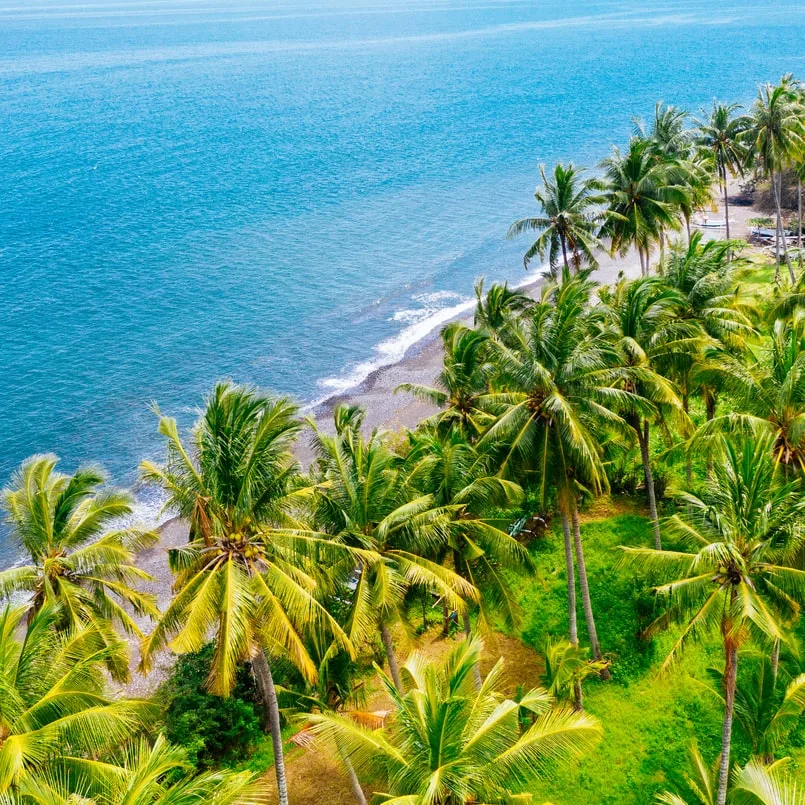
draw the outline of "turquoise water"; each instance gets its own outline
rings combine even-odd
[[[503,241],[510,220],[531,210],[537,162],[565,158],[594,165],[612,141],[627,138],[633,114],[650,115],[656,98],[694,108],[714,98],[750,100],[757,82],[801,69],[805,50],[805,7],[786,2],[496,2],[492,0],[278,3],[261,0],[73,0],[66,2],[0,0],[0,300],[0,405],[3,415],[0,479],[32,452],[56,451],[69,469],[81,461],[101,461],[121,484],[134,481],[139,459],[161,453],[149,400],[188,423],[202,394],[221,376],[270,387],[310,402],[356,383],[375,365],[399,359],[410,344],[470,297],[475,276],[522,281],[522,244]]]

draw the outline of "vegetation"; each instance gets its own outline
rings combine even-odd
[[[174,595],[160,613],[135,556],[157,536],[129,525],[131,501],[93,468],[62,475],[51,456],[32,456],[11,479],[2,501],[25,564],[0,572],[0,595],[10,601],[0,616],[0,804],[215,802],[240,805],[293,799],[287,768],[315,750],[344,769],[354,801],[438,805],[526,802],[804,805],[805,675],[798,647],[805,633],[805,296],[788,253],[783,221],[782,176],[800,177],[805,158],[805,108],[801,86],[786,75],[777,86],[763,86],[751,111],[717,102],[701,122],[664,103],[592,176],[572,164],[540,169],[539,215],[516,222],[510,234],[537,233],[524,259],[548,256],[550,269],[537,297],[479,280],[474,326],[454,322],[443,329],[444,369],[433,384],[400,387],[438,409],[410,432],[366,431],[359,406],[337,405],[331,423],[302,419],[293,401],[229,382],[214,386],[190,435],[157,410],[166,446],[164,462],[143,462],[142,479],[159,487],[189,528],[189,540],[168,552]],[[771,185],[776,207],[775,268],[736,240],[708,242],[691,232],[692,216],[719,194],[729,217],[728,177],[752,174]],[[112,695],[108,679],[127,680],[130,663],[125,635],[140,638],[140,672],[149,673],[168,652],[181,656],[151,702]],[[642,274],[601,289],[591,274],[603,245],[614,255],[636,250]],[[443,623],[441,640],[429,640],[429,612],[436,608]],[[304,431],[313,455],[304,468],[294,455]],[[523,653],[518,664],[494,659],[514,645]],[[421,651],[408,652],[418,631]]]

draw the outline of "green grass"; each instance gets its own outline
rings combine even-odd
[[[719,701],[704,686],[707,665],[722,666],[722,657],[718,643],[691,646],[678,668],[660,676],[659,667],[673,643],[674,634],[665,634],[650,642],[639,637],[640,630],[654,612],[645,579],[636,578],[630,569],[616,567],[617,545],[649,545],[653,542],[649,519],[632,514],[620,514],[586,523],[582,530],[600,645],[612,661],[612,681],[589,681],[585,687],[585,709],[601,719],[605,735],[600,745],[580,762],[551,775],[550,781],[532,788],[536,803],[547,801],[565,805],[650,805],[659,790],[678,787],[687,764],[687,749],[694,738],[707,759],[716,760],[720,747],[721,709]],[[552,532],[532,549],[541,577],[522,592],[521,601],[525,614],[522,635],[524,642],[537,647],[546,635],[561,637],[567,634],[566,584],[560,523],[556,522]],[[734,749],[739,762],[748,759],[748,747],[736,730]],[[791,747],[788,751],[801,768],[805,765],[805,749]],[[583,614],[579,605],[580,639],[586,643]]]

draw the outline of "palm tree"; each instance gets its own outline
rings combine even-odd
[[[500,660],[487,675],[479,692],[471,681],[483,647],[478,640],[459,642],[441,664],[430,663],[418,654],[411,655],[404,668],[411,685],[403,695],[387,677],[381,676],[393,706],[389,728],[383,731],[370,731],[347,718],[323,714],[314,716],[317,733],[341,744],[357,770],[385,784],[386,791],[374,793],[377,801],[424,805],[431,803],[501,803],[520,801],[516,794],[561,762],[581,755],[597,742],[602,731],[595,717],[554,705],[548,692],[538,689],[527,692],[517,701],[505,698],[498,690],[503,664]],[[518,711],[529,711],[534,721],[521,732]]]
[[[410,467],[411,485],[432,496],[436,505],[450,511],[445,548],[454,571],[479,591],[479,617],[487,625],[492,612],[501,613],[507,626],[513,628],[519,621],[519,609],[506,570],[531,568],[528,551],[504,530],[508,519],[500,514],[522,502],[524,494],[518,485],[493,475],[491,455],[470,444],[459,434],[442,435],[433,430],[423,429],[410,435],[411,448],[406,460]],[[471,634],[469,610],[464,611],[464,629],[467,639]]]
[[[571,263],[577,271],[585,264],[593,267],[597,266],[596,251],[604,247],[596,234],[600,225],[600,210],[603,186],[597,178],[583,178],[584,171],[570,163],[566,166],[557,162],[551,177],[547,177],[544,164],[539,167],[542,184],[535,192],[535,198],[542,213],[537,217],[521,219],[511,225],[506,237],[511,238],[530,231],[539,233],[537,239],[525,253],[523,261],[525,268],[537,254],[542,260],[548,254],[551,269],[555,273],[561,256],[565,269],[569,270]]]
[[[639,444],[649,507],[654,531],[655,547],[660,551],[662,544],[650,456],[651,443],[650,426],[652,420],[673,417],[683,432],[688,428],[688,421],[677,389],[660,371],[697,349],[699,333],[697,326],[678,318],[684,303],[682,295],[659,277],[643,277],[632,281],[623,279],[612,289],[603,290],[600,294],[606,335],[614,341],[621,356],[622,375],[615,383],[630,393],[623,415],[633,430]]]
[[[785,765],[766,767],[753,760],[742,769],[734,771],[732,785],[732,801],[737,805],[805,805],[805,788],[800,787],[797,781],[786,773]]]
[[[786,772],[785,766],[781,763],[766,766],[752,760],[745,767],[733,769],[729,790],[730,802],[736,805],[805,805],[805,791],[798,788],[797,784]],[[694,743],[691,749],[690,773],[684,774],[690,796],[684,796],[668,791],[659,794],[655,800],[658,805],[715,805],[716,801],[718,765],[711,769],[705,762]]]
[[[103,666],[109,663],[115,647],[110,648],[107,637],[95,623],[79,623],[65,630],[57,628],[61,614],[57,604],[47,602],[31,618],[24,632],[27,609],[6,607],[0,614],[0,778],[0,797],[17,796],[24,786],[34,786],[57,767],[66,773],[96,780],[99,773],[91,759],[123,743],[150,718],[153,706],[144,701],[126,700],[113,701],[104,694]]]
[[[758,658],[751,676],[737,679],[735,695],[735,716],[742,731],[751,745],[753,755],[766,765],[772,763],[777,749],[796,726],[805,709],[805,673],[787,677],[787,683],[782,690],[778,684],[778,676],[773,661],[763,652]],[[724,680],[723,673],[717,668],[708,669],[716,684],[711,691],[723,702]]]
[[[589,650],[574,646],[568,640],[553,641],[548,639],[539,651],[544,664],[544,669],[541,680],[548,692],[560,702],[569,702],[577,710],[583,710],[583,699],[582,682],[593,674],[599,674],[605,665],[604,661],[591,661],[588,656]]]
[[[693,444],[707,449],[712,439],[720,439],[720,434],[764,431],[772,434],[775,460],[800,472],[805,471],[805,338],[805,309],[795,309],[790,321],[779,320],[775,322],[769,342],[758,350],[758,355],[747,365],[737,357],[720,349],[709,364],[699,372],[703,383],[720,384],[736,399],[736,410],[714,418],[703,425],[694,436]]]
[[[479,398],[487,392],[489,380],[494,368],[488,357],[488,335],[482,331],[471,329],[459,322],[453,322],[442,330],[444,353],[444,367],[438,378],[436,388],[412,383],[401,384],[396,390],[408,392],[425,401],[443,409],[435,418],[440,427],[457,430],[468,438],[475,439],[493,418],[479,406]]]
[[[334,550],[340,547],[348,549],[338,567],[344,580],[342,595],[349,598],[350,606],[345,628],[353,644],[358,645],[379,630],[394,683],[401,689],[402,684],[390,629],[395,622],[405,622],[405,596],[413,588],[423,588],[437,592],[453,609],[464,610],[464,599],[475,600],[478,594],[472,584],[434,560],[447,545],[448,525],[454,509],[438,505],[433,495],[419,493],[409,481],[402,459],[385,444],[381,432],[373,432],[367,441],[359,433],[361,417],[329,436],[314,426],[314,446],[317,457],[312,473],[316,484],[314,503],[314,531],[309,537],[329,541]]]
[[[610,239],[612,252],[624,256],[633,245],[637,250],[643,276],[648,274],[650,253],[653,244],[658,241],[665,231],[677,228],[677,204],[685,199],[684,188],[675,183],[672,166],[656,159],[656,153],[650,141],[633,137],[625,154],[615,147],[612,155],[601,162],[606,181],[605,200],[607,207],[607,215],[601,231],[602,236]]]
[[[758,96],[752,109],[751,122],[746,131],[746,137],[750,159],[758,163],[771,184],[776,210],[776,280],[779,280],[781,246],[787,264],[791,283],[796,281],[789,257],[783,230],[781,202],[781,188],[782,170],[791,165],[796,158],[805,151],[805,129],[798,100],[798,87],[789,74],[777,86],[763,85],[759,88]]]
[[[474,315],[474,323],[476,327],[485,330],[490,334],[499,337],[513,315],[519,314],[531,307],[534,300],[524,292],[509,288],[507,283],[493,283],[485,293],[484,278],[479,278],[474,285],[477,302]]]
[[[78,801],[94,802],[100,805],[168,805],[209,801],[226,805],[268,805],[269,800],[265,786],[254,773],[243,772],[239,773],[224,769],[196,775],[184,749],[170,746],[160,734],[152,746],[142,739],[132,742],[109,763],[96,761],[91,765],[94,773],[91,778],[84,776],[72,781],[57,771],[50,775],[28,776],[21,781],[19,788],[20,800],[41,805],[69,805]]]
[[[100,470],[85,466],[70,476],[54,471],[59,459],[50,455],[27,458],[14,474],[1,497],[13,538],[28,557],[29,562],[0,572],[0,595],[6,597],[23,595],[27,597],[30,619],[47,603],[59,603],[61,628],[71,628],[92,620],[107,626],[103,631],[116,641],[111,625],[121,626],[126,633],[142,636],[139,627],[127,608],[140,616],[157,617],[154,596],[136,590],[135,583],[153,578],[134,565],[136,552],[153,544],[158,538],[154,532],[122,525],[122,519],[132,515],[132,497],[128,492],[101,488],[106,478]],[[128,679],[128,663],[124,662],[109,669],[117,679]]]
[[[192,446],[184,446],[174,419],[160,415],[159,432],[167,439],[167,460],[162,467],[146,461],[142,465],[143,478],[167,491],[167,504],[190,522],[190,543],[169,552],[169,564],[175,575],[176,594],[151,634],[142,643],[141,670],[149,671],[155,654],[167,647],[178,653],[198,651],[212,637],[215,647],[208,685],[211,692],[226,697],[234,686],[237,669],[243,662],[251,663],[272,737],[280,802],[287,805],[287,799],[280,717],[269,657],[278,654],[291,660],[307,678],[315,678],[317,668],[306,651],[305,633],[318,630],[330,632],[349,649],[349,642],[338,624],[318,600],[317,575],[298,548],[304,537],[289,530],[300,524],[293,518],[293,504],[300,495],[296,463],[289,451],[301,427],[294,404],[250,389],[221,383],[215,387],[193,432]]]
[[[725,706],[719,767],[717,805],[723,805],[726,801],[739,648],[751,638],[760,638],[764,643],[783,639],[785,626],[793,621],[805,599],[805,571],[791,567],[792,556],[805,538],[802,525],[805,508],[801,481],[784,479],[772,454],[769,436],[737,442],[722,441],[720,458],[701,498],[690,493],[680,496],[687,507],[669,520],[669,531],[691,550],[667,552],[643,548],[623,548],[628,559],[642,569],[668,574],[674,580],[655,588],[657,601],[667,609],[646,631],[649,635],[674,623],[685,624],[663,667],[667,668],[676,660],[689,641],[709,633],[720,633],[725,658],[724,687]]]
[[[524,488],[536,487],[543,507],[547,505],[549,493],[555,493],[564,528],[571,643],[577,644],[574,573],[570,531],[571,520],[584,610],[594,658],[601,658],[589,591],[578,517],[578,497],[583,486],[595,494],[607,487],[606,474],[599,450],[602,427],[628,429],[626,423],[608,407],[615,400],[623,402],[632,396],[625,392],[611,388],[612,370],[618,356],[607,342],[593,337],[591,321],[598,314],[589,304],[593,286],[585,273],[573,277],[565,270],[561,284],[547,284],[533,310],[520,320],[512,346],[498,346],[499,375],[495,391],[486,396],[485,404],[498,412],[498,417],[479,442],[484,449],[496,448],[500,455],[500,474],[504,477],[516,477]]]
[[[730,240],[728,181],[729,176],[743,175],[747,157],[745,135],[750,123],[749,117],[735,113],[742,108],[739,104],[725,104],[714,101],[712,109],[709,113],[702,108],[702,119],[695,122],[697,127],[695,141],[700,154],[707,159],[711,166],[723,195],[726,225],[726,240]]]

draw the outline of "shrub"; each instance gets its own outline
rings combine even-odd
[[[252,751],[263,735],[261,723],[261,708],[257,702],[253,679],[246,668],[241,671],[231,697],[224,698],[207,693],[204,686],[210,667],[213,649],[211,643],[199,652],[179,657],[168,680],[160,688],[157,697],[163,707],[166,736],[170,742],[184,747],[193,763],[199,768],[207,768],[213,765],[241,760]]]

